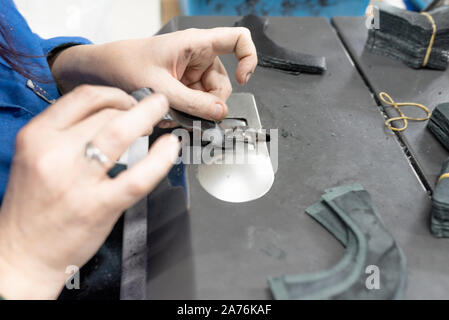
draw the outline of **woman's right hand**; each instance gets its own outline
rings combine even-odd
[[[81,86],[63,97],[36,117],[19,132],[16,141],[16,150],[11,169],[9,181],[0,212],[0,295],[8,299],[48,299],[57,297],[69,276],[65,272],[68,265],[82,266],[95,254],[110,232],[121,213],[151,191],[167,173],[178,155],[179,143],[176,137],[169,135],[159,138],[142,161],[113,179],[107,177],[107,171],[114,165],[113,160],[106,164],[84,157],[85,146],[90,141],[111,159],[116,159],[139,137],[151,131],[168,110],[168,101],[163,95],[155,94],[138,103],[131,97],[119,89],[105,87]]]

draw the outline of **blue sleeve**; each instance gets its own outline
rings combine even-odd
[[[47,39],[43,39],[39,37],[42,49],[44,54],[47,55],[52,51],[57,48],[60,47],[69,47],[74,45],[91,44],[92,42],[87,39],[80,37],[58,37]]]
[[[18,59],[18,63],[25,59],[25,63],[21,63],[37,78],[34,82],[45,94],[47,101],[43,99],[27,86],[28,80],[4,60],[0,58],[0,204],[8,182],[10,168],[15,146],[14,142],[17,132],[35,116],[48,107],[48,100],[56,99],[60,97],[55,81],[48,81],[52,76],[47,59],[47,55],[51,54],[53,50],[66,48],[73,45],[90,44],[89,40],[78,37],[59,37],[48,39],[43,39],[36,34],[32,32],[23,16],[18,12],[13,0],[0,0],[0,20],[8,29],[10,38],[14,41],[14,48],[30,57]],[[6,40],[0,34],[0,43],[6,45]],[[39,81],[41,79],[46,81]]]

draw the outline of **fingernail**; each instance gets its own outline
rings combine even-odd
[[[222,118],[224,111],[224,106],[222,104],[218,103],[216,103],[212,113],[212,117],[216,120],[220,120]]]
[[[134,97],[130,95],[129,97],[130,97],[131,102],[131,106],[135,106],[138,102]]]
[[[248,82],[252,75],[252,72],[249,72],[246,77],[246,84]]]
[[[170,139],[172,143],[178,143],[179,145],[179,140],[178,136],[174,135],[175,134],[170,134],[169,139]]]
[[[177,160],[179,156],[179,151],[181,146],[178,137],[172,134],[170,134],[169,139],[171,140],[170,143],[176,144],[176,148],[173,148],[172,153],[173,151],[172,157],[172,161],[174,164]]]

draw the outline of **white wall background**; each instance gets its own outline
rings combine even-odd
[[[102,43],[116,40],[151,36],[159,30],[161,24],[160,5],[160,0],[14,0],[18,8],[27,20],[33,31],[45,38],[57,36],[83,36],[96,43]]]

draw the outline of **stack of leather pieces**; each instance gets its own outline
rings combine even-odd
[[[265,18],[253,15],[247,15],[234,25],[248,28],[251,31],[252,37],[256,47],[258,56],[258,64],[263,67],[272,68],[293,74],[307,73],[316,74],[323,74],[326,70],[326,59],[323,57],[319,57],[294,51],[287,48],[284,48],[278,45],[265,34],[265,30],[268,22],[269,21]]]
[[[446,177],[439,180],[437,184],[433,193],[432,201],[431,222],[431,229],[432,233],[435,237],[442,238],[449,238],[449,178]],[[449,158],[443,164],[440,176],[449,173]]]
[[[379,23],[374,28],[369,30],[368,40],[365,47],[371,52],[391,57],[395,59],[400,60],[410,67],[417,69],[425,67],[432,69],[442,70],[446,70],[448,65],[449,43],[449,6],[442,6],[428,12],[432,17],[436,26],[436,30],[434,42],[432,46],[430,46],[431,39],[434,32],[433,24],[428,17],[420,13],[409,11],[392,6],[382,2],[376,2],[374,5],[379,14],[375,16]],[[425,60],[429,47],[431,47],[431,52],[427,64],[425,64]]]
[[[320,201],[305,210],[306,212],[332,234],[346,249],[344,255],[336,265],[329,270],[311,274],[287,275],[269,278],[269,283],[274,299],[339,299],[401,299],[405,293],[407,276],[406,267],[406,260],[402,251],[384,225],[380,216],[372,201],[368,192],[359,184],[353,184],[334,188],[326,190]],[[381,276],[376,276],[375,272],[382,272]],[[368,280],[368,274],[372,274],[372,278]]]
[[[444,103],[438,105],[433,111],[428,123],[427,127],[435,136],[441,143],[445,148],[449,150],[449,103]]]

